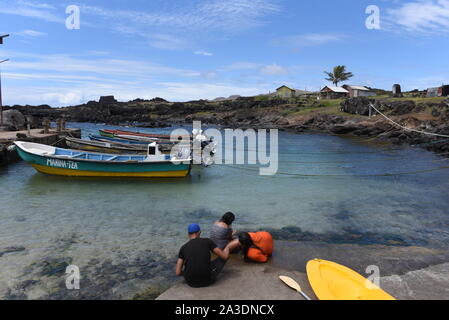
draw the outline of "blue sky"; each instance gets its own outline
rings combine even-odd
[[[299,1],[295,0],[93,0],[76,1],[46,0],[0,0],[0,32],[12,34],[0,48],[0,60],[8,58],[12,61],[1,64],[4,104],[49,104],[53,106],[67,106],[98,99],[100,95],[114,95],[121,101],[159,96],[174,101],[184,101],[203,98],[208,99],[236,94],[251,95],[269,92],[284,84],[300,89],[317,90],[326,84],[324,70],[330,71],[336,65],[346,65],[356,76],[349,83],[388,89],[395,83],[401,83],[404,89],[421,89],[449,82],[449,0],[340,0]],[[80,30],[68,30],[65,25],[66,9],[70,4],[80,7]],[[370,4],[380,7],[380,30],[369,30],[364,23],[369,16],[365,11]]]

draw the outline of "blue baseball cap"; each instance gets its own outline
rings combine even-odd
[[[191,224],[190,224],[188,228],[188,233],[196,233],[200,231],[201,231],[201,229],[199,225],[195,223]]]

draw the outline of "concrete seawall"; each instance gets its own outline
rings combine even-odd
[[[43,133],[43,129],[31,129],[29,133],[27,130],[17,131],[0,131],[0,165],[5,165],[19,161],[20,161],[20,158],[15,150],[10,148],[14,141],[26,141],[49,145],[58,145],[63,142],[64,137],[68,136],[77,138],[81,137],[81,129],[65,129],[64,131],[58,132],[54,130],[51,130],[47,133]]]

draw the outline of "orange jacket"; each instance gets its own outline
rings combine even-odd
[[[248,259],[258,262],[267,262],[269,257],[273,254],[273,239],[270,233],[266,232],[258,232],[256,233],[249,233],[250,236],[253,242],[258,248],[252,248],[254,247],[249,248],[247,255]],[[261,250],[257,249],[260,248]]]

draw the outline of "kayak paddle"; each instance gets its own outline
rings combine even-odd
[[[295,290],[299,293],[307,300],[311,300],[301,289],[300,285],[294,280],[292,278],[284,276],[279,276],[280,280],[284,282],[286,285]]]

